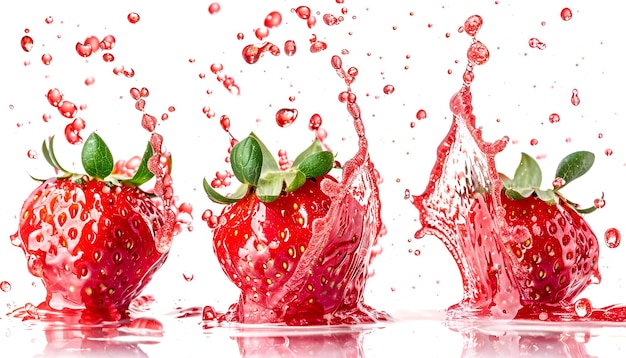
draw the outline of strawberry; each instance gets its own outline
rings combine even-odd
[[[233,320],[248,323],[285,323],[289,325],[327,324],[337,320],[338,313],[362,309],[362,294],[371,244],[366,222],[368,215],[352,209],[357,199],[352,198],[337,204],[329,194],[329,188],[339,186],[337,180],[328,174],[334,164],[334,154],[324,151],[317,140],[295,159],[290,169],[281,170],[267,148],[255,135],[251,134],[232,148],[230,159],[234,175],[243,184],[229,197],[221,196],[204,179],[204,188],[211,200],[225,204],[213,233],[213,247],[223,271],[241,291],[239,302],[232,310]],[[349,208],[331,213],[333,207]]]
[[[594,161],[593,153],[581,151],[568,155],[559,163],[552,189],[544,190],[539,189],[542,179],[541,171],[536,161],[526,154],[522,154],[522,158],[512,180],[501,174],[504,185],[501,201],[505,212],[505,220],[508,225],[507,251],[513,263],[514,273],[520,287],[522,303],[529,305],[545,305],[570,304],[590,283],[599,281],[598,266],[599,247],[597,238],[581,214],[592,212],[596,207],[584,209],[564,198],[560,191],[567,185],[590,169]]]
[[[82,163],[86,173],[82,175],[70,173],[60,166],[53,152],[53,137],[43,143],[43,156],[62,175],[43,181],[24,202],[19,219],[19,226],[16,237],[27,258],[29,270],[33,275],[42,279],[47,291],[46,304],[54,310],[75,309],[83,310],[84,316],[96,320],[117,320],[124,316],[129,303],[136,297],[167,258],[168,252],[159,252],[155,244],[155,236],[164,224],[164,214],[155,198],[138,188],[154,176],[146,166],[153,152],[151,145],[147,146],[144,157],[132,178],[120,178],[113,175],[114,162],[110,151],[100,136],[93,132],[85,142],[82,151]]]

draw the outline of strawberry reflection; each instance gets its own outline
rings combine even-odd
[[[463,350],[462,357],[556,357],[579,358],[590,358],[585,345],[588,341],[590,336],[589,332],[581,331],[568,332],[556,331],[540,332],[505,330],[499,332],[472,328],[460,332],[463,337]]]
[[[241,336],[236,338],[241,356],[247,358],[297,357],[355,358],[364,357],[363,342],[363,338],[364,332],[345,331],[343,332],[319,333],[306,335],[297,333],[280,336]]]
[[[75,310],[65,309],[60,311],[51,309],[44,303],[37,306],[28,304],[10,314],[15,318],[21,318],[25,324],[30,325],[35,329],[43,331],[47,344],[43,352],[35,357],[77,357],[82,356],[141,357],[149,357],[140,347],[140,344],[158,344],[163,336],[163,326],[161,322],[152,318],[144,318],[124,319],[117,321],[103,321],[101,317],[85,314],[86,310]]]

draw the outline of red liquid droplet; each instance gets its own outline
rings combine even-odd
[[[282,20],[282,15],[277,11],[271,11],[266,17],[264,21],[264,23],[265,27],[270,28],[278,27],[281,24]]]
[[[316,23],[316,19],[315,16],[312,16],[307,19],[307,25],[309,28],[313,28],[314,27]]]
[[[291,56],[295,54],[296,52],[296,45],[295,41],[291,40],[286,40],[284,46],[284,51],[287,56]]]
[[[620,231],[616,228],[610,228],[608,229],[607,229],[604,236],[607,247],[611,248],[615,248],[619,246],[621,241],[621,235]]]
[[[569,8],[565,7],[567,8],[563,8],[560,14],[561,18],[565,21],[569,21],[572,17],[572,12]]]
[[[310,8],[306,6],[299,6],[295,11],[299,18],[306,20],[310,18],[311,12]]]
[[[576,313],[578,317],[583,318],[589,318],[592,314],[593,312],[593,308],[590,300],[586,298],[581,298],[574,303],[574,308]]]
[[[90,76],[91,77],[87,77],[84,82],[86,84],[84,85],[90,86],[94,84],[95,82],[95,78]]]
[[[58,108],[63,99],[63,96],[59,89],[53,88],[55,89],[50,89],[47,94],[47,98],[49,103],[53,106]]]
[[[337,25],[339,23],[338,18],[333,15],[328,13],[324,15],[323,16],[322,18],[324,23],[329,26]]]
[[[532,48],[536,48],[540,50],[542,50],[546,48],[546,44],[540,41],[539,39],[535,38],[531,38],[529,41],[529,46]]]
[[[244,34],[242,33],[238,33],[237,35],[237,39],[239,40],[243,40],[244,38]]]
[[[112,50],[115,45],[115,37],[112,35],[106,35],[100,43],[100,49],[105,50]]]
[[[594,198],[594,206],[596,209],[600,209],[604,207],[606,205],[606,201],[604,199],[600,198],[596,198],[595,200]]]
[[[109,53],[104,53],[102,57],[105,63],[106,62],[113,62],[114,60],[115,59],[113,54]]]
[[[63,101],[58,108],[58,109],[61,114],[62,115],[67,118],[74,118],[78,110],[77,106],[71,102],[67,101]]]
[[[425,110],[421,109],[419,110],[418,110],[416,114],[416,118],[419,120],[422,120],[426,118],[427,116],[427,114]]]
[[[309,129],[311,130],[315,130],[319,129],[322,124],[322,119],[320,115],[316,113],[312,115],[309,121]]]
[[[605,151],[605,154],[607,157],[612,155],[613,154],[613,150],[609,148],[608,147]]]
[[[310,47],[310,52],[313,53],[317,53],[327,49],[327,45],[325,42],[321,41],[316,41],[312,43]]]
[[[392,94],[395,90],[394,86],[392,85],[385,85],[383,88],[383,93],[387,95],[388,95]]]
[[[212,3],[211,3],[208,8],[208,12],[212,15],[213,15],[219,12],[221,8],[220,4],[216,2]]]
[[[44,122],[48,122],[50,120],[51,116],[50,114],[44,114],[43,113],[42,118]]]
[[[135,12],[130,12],[127,17],[128,21],[132,24],[136,24],[140,19],[140,18],[139,14]]]
[[[141,123],[143,128],[152,133],[155,129],[157,124],[157,118],[153,116],[146,113],[144,113],[142,117],[142,119]]]
[[[230,118],[227,116],[226,115],[222,115],[220,118],[220,124],[222,128],[225,132],[229,132],[230,128]]]
[[[43,54],[41,60],[42,58],[42,62],[44,65],[48,65],[50,64],[52,60],[52,56],[49,54]]]
[[[560,120],[560,116],[556,113],[554,113],[549,116],[549,122],[552,123],[558,123]]]
[[[530,140],[530,145],[532,146],[536,146],[538,144],[538,140],[534,138]]]
[[[86,44],[81,44],[79,41],[76,45],[76,50],[78,54],[82,57],[87,57],[91,55],[92,53],[92,48],[90,45]]]
[[[577,106],[580,104],[580,99],[578,95],[578,91],[577,89],[573,89],[572,92],[571,101],[572,105]]]
[[[224,65],[215,63],[210,66],[210,69],[213,74],[217,74],[223,70],[223,66]]]
[[[3,281],[1,282],[0,283],[0,291],[5,292],[10,292],[12,287],[11,288],[11,284],[7,281]]]
[[[133,98],[134,100],[138,100],[141,96],[139,89],[133,87],[133,88],[130,89],[130,94],[132,99]]]
[[[467,56],[469,60],[473,63],[477,65],[481,65],[487,62],[489,58],[489,52],[487,48],[484,44],[479,41],[474,41],[470,46],[467,52]]]
[[[265,38],[269,35],[269,30],[266,26],[265,28],[257,28],[255,31],[255,35],[259,40],[263,40]]]
[[[30,159],[34,159],[38,158],[38,154],[35,150],[31,149],[30,148],[27,152],[27,157]]]
[[[471,16],[465,21],[463,29],[469,36],[474,37],[478,32],[482,26],[483,22],[483,20],[481,16],[477,15],[472,15],[474,16]]]
[[[45,23],[48,24],[52,24],[53,22],[53,18],[52,16],[48,16],[47,18],[46,16]]]
[[[276,119],[276,123],[281,127],[286,127],[290,125],[296,120],[298,113],[299,112],[295,109],[289,109],[285,108],[278,110],[275,117]]]
[[[257,46],[251,44],[246,46],[245,46],[242,52],[243,57],[245,61],[249,64],[253,64],[257,62],[259,59],[261,55],[261,51],[260,50]]]
[[[27,36],[23,36],[21,40],[21,45],[22,49],[26,52],[30,52],[34,44],[33,40],[30,36],[26,35]]]

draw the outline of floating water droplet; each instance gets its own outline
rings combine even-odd
[[[135,12],[130,12],[127,17],[128,21],[132,24],[136,24],[140,19],[140,15],[139,14]]]
[[[578,90],[577,89],[573,89],[572,92],[571,101],[572,105],[577,106],[580,104],[580,99],[578,94]]]
[[[0,282],[0,291],[5,292],[10,292],[12,287],[11,284],[7,281],[4,281]]]
[[[309,122],[309,129],[312,130],[317,130],[322,124],[322,119],[320,115],[316,113],[311,116]]]
[[[604,199],[602,198],[597,198],[595,199],[594,200],[594,207],[598,209],[600,209],[604,207],[606,203]]]
[[[426,118],[427,116],[427,114],[425,110],[421,109],[419,110],[418,110],[416,114],[416,118],[419,120],[422,120]]]
[[[572,17],[572,10],[566,7],[562,9],[560,15],[563,21],[569,21]]]
[[[549,117],[549,122],[552,123],[556,123],[560,121],[560,116],[556,113],[552,113]]]
[[[213,15],[219,12],[221,8],[220,4],[216,2],[212,3],[211,3],[208,8],[208,12],[212,15]]]
[[[529,41],[529,46],[532,48],[536,48],[540,50],[542,50],[546,48],[546,44],[542,42],[538,39],[533,37]]]
[[[284,46],[284,51],[287,56],[291,56],[295,54],[296,52],[297,47],[296,46],[295,41],[291,40],[286,40]]]
[[[466,20],[464,24],[463,29],[469,36],[474,37],[480,29],[482,27],[483,21],[482,17],[478,15],[472,15]]]
[[[299,18],[306,20],[310,18],[311,12],[310,8],[306,6],[299,6],[295,11]]]
[[[469,60],[473,63],[477,65],[481,65],[487,62],[489,58],[489,51],[483,43],[479,41],[475,41],[475,42],[471,44],[467,52],[467,56]]]
[[[45,65],[50,65],[50,64],[52,60],[52,56],[49,54],[43,54],[41,60],[42,58],[42,63]]]
[[[281,24],[282,20],[282,15],[277,11],[271,11],[266,17],[264,21],[264,25],[268,28],[272,28],[277,27]]]
[[[22,49],[26,52],[30,52],[31,51],[34,44],[33,40],[30,36],[26,35],[27,36],[23,36],[21,40],[21,45]]]
[[[616,228],[608,228],[604,234],[606,246],[610,248],[615,248],[619,246],[621,241],[621,235],[620,231]]]
[[[290,125],[297,119],[298,111],[295,109],[293,109],[284,108],[277,111],[275,118],[276,118],[276,123],[281,127],[286,127]]]
[[[383,87],[383,93],[387,95],[388,95],[392,94],[395,90],[394,86],[388,84]]]
[[[77,106],[73,103],[69,101],[63,101],[58,107],[58,109],[62,116],[66,117],[67,118],[74,118],[78,110]]]

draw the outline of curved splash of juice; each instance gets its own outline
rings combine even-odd
[[[511,265],[503,243],[498,217],[501,210],[498,194],[502,186],[495,169],[494,156],[503,150],[509,139],[505,137],[492,143],[484,142],[480,129],[475,126],[475,117],[472,111],[471,85],[474,66],[485,63],[489,57],[487,47],[474,38],[483,21],[479,16],[472,16],[466,23],[466,32],[472,36],[473,42],[468,51],[468,65],[463,77],[465,85],[450,99],[450,108],[453,114],[453,122],[447,135],[438,148],[436,163],[432,171],[429,183],[423,194],[413,197],[413,203],[419,211],[422,227],[416,234],[417,239],[432,234],[441,240],[452,255],[460,271],[465,293],[461,302],[450,308],[449,312],[452,317],[484,316],[498,318],[513,318],[521,306],[519,292],[516,281],[510,269]]]
[[[295,269],[287,281],[260,304],[247,299],[244,293],[226,314],[217,314],[209,307],[205,307],[202,318],[206,321],[252,323],[285,323],[289,325],[348,324],[371,323],[389,320],[387,313],[376,311],[364,303],[363,293],[368,275],[368,266],[377,252],[374,248],[382,231],[381,208],[378,185],[379,176],[371,160],[368,150],[368,144],[355,94],[349,89],[353,79],[342,67],[341,59],[335,55],[330,62],[341,78],[345,80],[348,88],[339,98],[346,103],[349,114],[353,117],[355,129],[358,136],[358,149],[355,155],[344,163],[341,181],[337,182],[324,178],[320,185],[321,189],[332,200],[328,212],[323,218],[317,219],[312,223],[312,236]],[[330,283],[328,299],[319,301],[310,307],[305,304],[296,305],[310,294],[310,287],[317,287],[320,281]]]
[[[468,64],[463,77],[464,83],[461,89],[451,97],[450,103],[453,119],[449,132],[438,147],[437,158],[426,190],[420,195],[412,197],[413,204],[419,210],[422,227],[416,234],[417,239],[431,234],[440,239],[454,258],[461,274],[464,295],[461,302],[449,308],[449,318],[471,318],[484,317],[510,319],[535,319],[545,321],[578,321],[583,320],[606,321],[626,321],[626,305],[614,305],[602,308],[593,308],[590,301],[584,298],[572,303],[568,302],[547,306],[522,304],[520,287],[515,275],[515,266],[505,246],[507,242],[515,240],[516,228],[508,227],[504,218],[505,210],[501,204],[502,182],[495,167],[495,156],[504,149],[508,141],[507,136],[492,143],[483,140],[481,130],[475,126],[476,117],[473,113],[471,86],[474,76],[474,67],[485,63],[489,58],[488,48],[474,37],[482,24],[481,16],[475,15],[466,20],[464,31],[471,36],[473,41],[467,52]]]

